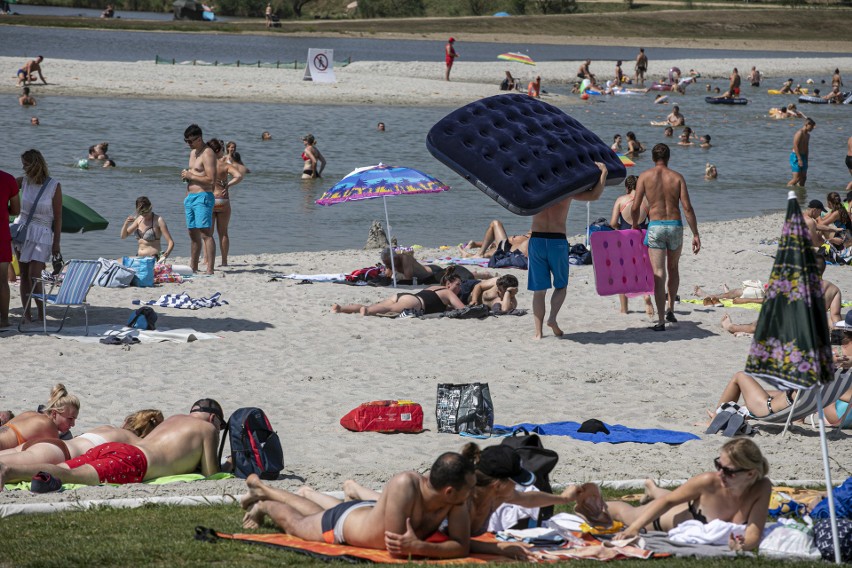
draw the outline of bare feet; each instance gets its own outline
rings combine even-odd
[[[646,504],[654,500],[654,492],[657,488],[656,483],[651,479],[646,479],[644,482],[644,486],[645,488],[643,497],[639,501],[640,505]]]
[[[700,285],[696,285],[693,292],[693,296],[697,297],[701,297],[705,295]]]
[[[368,315],[366,306],[362,306],[359,311],[360,315],[365,316],[367,316]]]
[[[721,321],[721,325],[723,329],[731,333],[732,333],[731,328],[733,325],[732,321],[729,315],[725,314],[722,319]]]
[[[246,480],[246,484],[248,488],[248,493],[241,497],[240,502],[242,509],[249,510],[256,502],[266,499],[265,486],[258,476],[255,474],[251,474]]]
[[[263,503],[259,502],[256,503],[244,514],[242,526],[247,529],[258,529],[263,523],[265,515],[263,508]]]
[[[547,323],[548,327],[552,329],[555,336],[559,337],[563,335],[563,331],[558,327],[558,325],[555,320],[549,320]]]
[[[358,484],[354,480],[348,479],[343,482],[344,501],[360,500],[360,497],[357,488]]]
[[[331,312],[334,313],[340,313],[341,309],[341,307],[340,305],[336,303],[331,306]]]
[[[730,291],[730,290],[725,282],[722,285],[722,289],[723,293],[726,293]]]

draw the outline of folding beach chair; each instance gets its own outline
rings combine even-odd
[[[786,423],[781,437],[786,434],[792,421],[803,420],[817,412],[820,407],[824,408],[836,402],[843,393],[852,388],[852,370],[836,369],[834,380],[820,389],[816,387],[808,390],[798,390],[793,405],[777,412],[771,416],[757,419],[762,422],[776,424]],[[846,412],[841,418],[837,428],[841,426],[847,415],[852,408],[850,404]]]
[[[44,333],[48,333],[46,320],[47,314],[47,307],[50,305],[66,307],[60,326],[51,332],[57,332],[62,329],[70,307],[75,306],[83,306],[86,325],[85,332],[88,336],[88,319],[86,297],[100,269],[100,263],[95,260],[70,260],[64,277],[59,287],[58,293],[53,293],[57,281],[40,278],[34,278],[32,283],[41,282],[42,286],[42,293],[35,295],[31,289],[24,313],[28,312],[33,299],[40,300],[44,303],[43,316],[43,327]],[[23,320],[18,324],[18,330],[22,332]],[[51,285],[45,294],[44,289],[47,284]]]

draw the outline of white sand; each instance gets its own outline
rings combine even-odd
[[[443,62],[357,62],[335,70],[337,84],[318,84],[303,80],[304,70],[246,67],[226,67],[156,64],[152,61],[132,62],[92,62],[54,59],[42,63],[49,85],[34,84],[33,92],[36,96],[53,95],[223,100],[246,100],[304,104],[357,104],[461,106],[473,100],[498,93],[497,86],[508,68],[525,84],[537,74],[541,75],[543,88],[547,90],[549,85],[574,82],[580,61],[543,62],[534,67],[497,61],[486,63],[457,62],[453,69],[450,82],[443,81]],[[852,65],[852,58],[757,59],[744,57],[733,59],[660,61],[652,59],[648,78],[660,78],[673,66],[677,66],[685,73],[694,68],[708,78],[727,77],[735,66],[744,78],[753,64],[766,75],[766,88],[778,88],[787,77],[812,77],[829,79],[834,68],[849,69]],[[594,61],[591,70],[604,79],[612,72],[614,62]],[[15,70],[24,62],[19,58],[0,57],[0,68]],[[11,78],[0,86],[0,93],[19,92]],[[550,95],[548,101],[575,102],[576,98]],[[632,64],[626,61],[625,71],[632,74]]]
[[[718,326],[724,310],[683,303],[676,308],[680,322],[662,334],[650,331],[639,300],[632,300],[633,314],[619,315],[616,298],[596,295],[591,267],[572,267],[568,299],[559,318],[566,337],[531,341],[533,316],[490,318],[486,320],[396,320],[329,313],[332,302],[372,302],[391,295],[391,289],[327,284],[299,285],[289,280],[269,282],[270,273],[345,273],[377,262],[376,251],[345,251],[241,256],[214,277],[155,289],[94,289],[89,296],[93,323],[126,321],[134,298],[154,299],[162,293],[186,290],[191,296],[207,296],[219,290],[231,306],[211,310],[183,311],[158,308],[160,326],[193,328],[222,335],[222,340],[180,344],[165,343],[130,347],[85,344],[37,335],[4,337],[0,342],[3,355],[25,354],[2,388],[0,406],[20,411],[44,402],[53,383],[61,380],[84,402],[75,433],[106,423],[119,424],[126,413],[144,407],[160,408],[166,414],[186,412],[194,400],[207,395],[219,399],[228,414],[240,406],[261,406],[284,439],[287,479],[276,483],[292,489],[305,482],[324,490],[337,489],[350,476],[377,488],[397,470],[427,467],[439,453],[460,448],[467,439],[435,432],[435,386],[440,382],[489,381],[499,423],[600,420],[638,428],[664,428],[701,434],[706,409],[714,407],[728,378],[743,367],[750,340],[731,336]],[[551,478],[558,483],[595,479],[682,478],[710,469],[725,437],[705,436],[683,445],[592,444],[561,437],[545,437],[544,444],[562,457]],[[773,260],[754,251],[774,253],[774,248],[758,242],[778,236],[783,216],[774,216],[700,225],[704,250],[683,256],[680,296],[689,298],[696,283],[717,291],[723,281],[735,286],[745,279],[767,279]],[[426,432],[414,436],[347,432],[338,420],[362,401],[408,397],[424,405]],[[822,477],[817,433],[800,425],[784,440],[770,427],[754,438],[767,455],[775,479],[812,479]],[[17,491],[0,494],[0,503],[179,494],[208,495],[242,491],[239,481],[88,489],[45,497]],[[845,439],[829,441],[835,477],[844,479],[852,450]],[[847,291],[852,283],[852,270],[830,266],[825,276]],[[526,271],[515,271],[521,282],[520,307],[530,308],[531,294],[525,290]],[[753,321],[758,312],[730,308],[735,323]],[[435,249],[418,252],[419,259],[440,254]],[[74,314],[71,325],[81,325],[82,314]]]
[[[596,295],[591,267],[572,268],[569,296],[560,318],[566,338],[532,342],[532,316],[492,318],[484,321],[401,320],[330,314],[333,302],[373,302],[390,295],[391,289],[327,284],[299,285],[292,281],[268,282],[270,273],[345,273],[378,262],[376,251],[345,251],[241,256],[213,277],[156,289],[92,290],[91,322],[124,323],[133,307],[129,300],[185,290],[192,296],[207,296],[219,290],[231,306],[203,311],[158,310],[160,327],[189,327],[223,336],[221,341],[124,347],[85,344],[41,336],[0,335],[0,350],[5,358],[23,353],[0,393],[0,406],[22,411],[45,401],[52,385],[60,380],[84,401],[76,433],[107,423],[120,424],[125,413],[152,406],[168,414],[187,411],[195,398],[216,397],[229,413],[241,406],[263,407],[284,439],[287,479],[278,484],[292,489],[305,482],[324,490],[336,489],[350,476],[377,488],[398,470],[427,467],[440,452],[461,448],[465,438],[435,434],[435,393],[438,382],[489,381],[499,423],[600,420],[638,428],[665,428],[700,433],[705,410],[714,407],[728,378],[743,366],[750,342],[724,333],[718,325],[724,310],[681,304],[677,311],[682,321],[664,334],[650,332],[639,300],[632,301],[636,313],[619,315],[616,299]],[[36,95],[119,96],[342,104],[460,105],[495,92],[505,63],[457,63],[451,83],[441,81],[442,63],[359,62],[337,70],[338,84],[320,85],[302,81],[303,71],[74,61],[48,59],[43,66],[51,85],[35,87]],[[712,436],[680,446],[588,443],[557,437],[545,438],[545,445],[560,452],[561,461],[551,477],[557,483],[595,479],[682,478],[710,469],[724,438]],[[774,252],[758,242],[778,236],[783,217],[776,216],[700,225],[704,251],[683,257],[681,295],[688,298],[695,283],[717,290],[723,281],[735,287],[742,279],[768,278],[772,260],[753,251]],[[338,425],[339,418],[363,401],[409,397],[423,404],[428,431],[418,435],[351,434]],[[809,479],[822,477],[816,432],[798,426],[787,440],[768,432],[757,436],[777,479]],[[755,65],[774,80],[794,76],[825,76],[836,67],[849,69],[852,59],[742,60],[676,61],[681,69],[697,68],[706,76],[726,76],[734,65],[744,71]],[[0,503],[177,494],[217,494],[241,491],[242,481],[90,489],[49,496],[34,496],[24,492],[3,492]],[[528,71],[542,74],[545,84],[572,77],[579,62],[543,63]],[[845,477],[852,450],[846,440],[830,442],[835,476]],[[849,291],[852,271],[830,266],[826,277]],[[531,308],[525,272],[516,272],[521,282],[520,307]],[[752,321],[757,312],[730,309],[734,322]],[[654,75],[668,69],[674,62],[652,61]],[[17,69],[19,58],[0,58],[2,68]],[[0,86],[0,92],[17,92],[11,79]],[[479,238],[485,227],[473,227],[470,238]],[[83,315],[74,313],[71,325],[81,325]],[[425,250],[418,257],[435,257],[439,251]],[[596,61],[594,72],[610,66]]]

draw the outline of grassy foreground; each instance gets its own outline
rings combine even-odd
[[[852,19],[852,8],[812,9],[775,8],[771,9],[700,9],[658,10],[659,6],[637,4],[638,9],[628,11],[539,16],[514,16],[510,18],[475,17],[391,19],[360,19],[282,21],[282,28],[268,30],[261,19],[238,20],[227,22],[156,21],[124,19],[106,20],[87,18],[43,16],[20,16],[0,18],[0,25],[15,25],[117,29],[151,31],[300,34],[321,33],[355,35],[371,35],[392,34],[396,37],[417,37],[426,34],[446,34],[449,29],[455,34],[466,34],[478,36],[551,36],[564,38],[567,42],[573,37],[605,37],[738,40],[776,40],[785,38],[798,41],[849,41],[849,23]]]
[[[137,566],[156,566],[171,567],[213,565],[266,567],[271,565],[326,566],[323,562],[301,555],[260,545],[226,541],[211,543],[194,540],[194,528],[199,525],[225,532],[237,533],[245,531],[240,527],[242,512],[236,505],[222,505],[207,507],[152,506],[135,509],[103,509],[42,515],[20,515],[0,520],[0,567]],[[717,559],[670,558],[653,561],[657,568],[769,568],[778,566],[778,561],[763,558]],[[601,566],[597,561],[571,561],[563,566],[574,568]],[[818,562],[784,563],[795,568],[826,566]],[[621,561],[619,567],[647,566],[647,561]],[[604,490],[605,498],[616,498],[628,492]],[[274,532],[274,528],[268,523],[262,532]]]

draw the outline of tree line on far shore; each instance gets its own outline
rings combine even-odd
[[[513,15],[554,14],[573,13],[577,11],[577,0],[357,0],[357,7],[347,8],[354,0],[270,0],[274,13],[283,19],[306,17],[328,19],[353,17],[366,18],[401,17],[443,17],[488,15],[503,11]],[[116,12],[127,11],[172,12],[172,0],[28,0],[28,4],[97,9],[101,10],[109,3],[114,4]],[[214,4],[218,14],[227,16],[263,18],[268,0],[207,0],[205,4]]]

